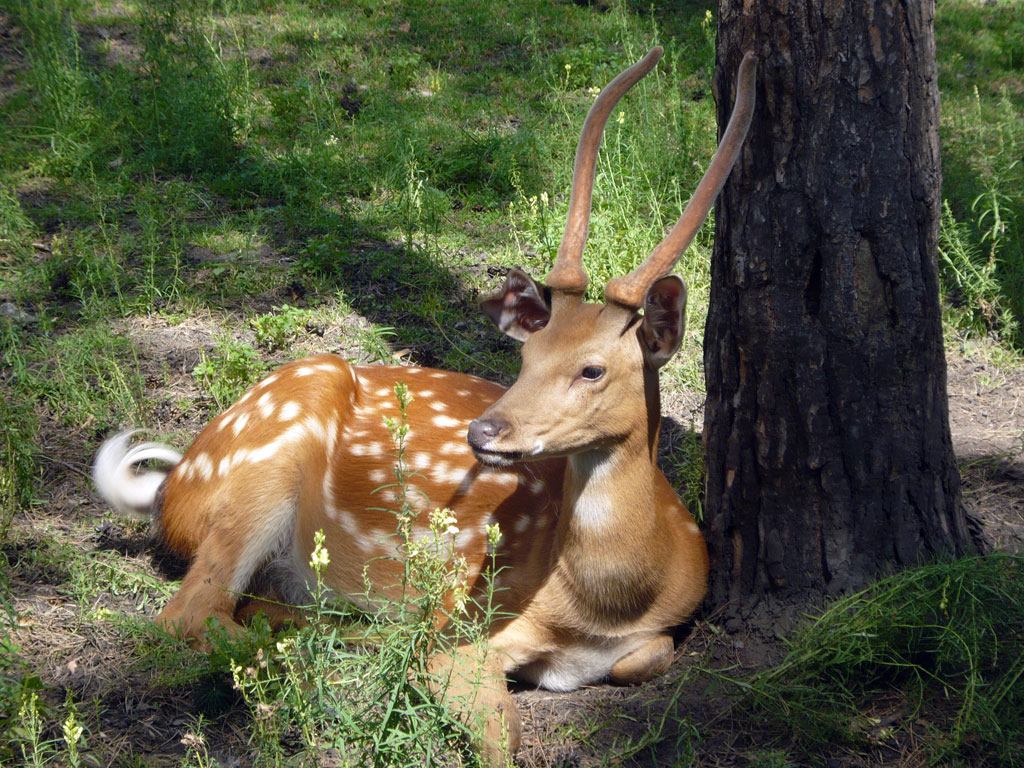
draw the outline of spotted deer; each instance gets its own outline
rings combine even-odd
[[[404,381],[413,397],[407,409],[407,460],[414,495],[453,511],[459,526],[453,546],[466,560],[470,585],[476,588],[488,557],[487,525],[499,523],[500,618],[491,625],[486,678],[473,706],[483,719],[482,747],[495,764],[519,744],[520,719],[504,682],[507,675],[560,692],[605,679],[627,685],[664,673],[674,655],[671,628],[687,619],[704,596],[709,561],[701,532],[656,464],[660,416],[658,369],[675,353],[683,337],[686,289],[680,277],[668,274],[701,225],[737,158],[753,111],[756,58],[748,53],[739,69],[733,113],[715,157],[677,224],[640,267],[607,283],[604,305],[583,302],[588,279],[582,265],[599,144],[608,115],[625,92],[656,65],[662,49],[655,48],[608,84],[589,112],[578,145],[565,235],[545,287],[513,268],[499,291],[481,306],[502,331],[523,343],[521,373],[509,389],[474,376],[417,367],[352,365],[333,355],[319,355],[283,366],[255,385],[204,429],[183,456],[161,444],[131,445],[129,432],[113,437],[100,448],[93,470],[97,488],[113,507],[126,512],[153,512],[161,541],[191,563],[180,589],[159,615],[159,623],[187,638],[202,639],[210,618],[231,629],[242,619],[239,596],[251,590],[300,605],[307,601],[314,533],[323,529],[330,558],[324,580],[334,592],[357,601],[364,595],[364,570],[374,585],[396,585],[401,566],[392,556],[395,519],[376,492],[392,478],[392,443],[382,417],[399,415],[393,386]],[[168,470],[138,469],[147,459],[168,463]]]

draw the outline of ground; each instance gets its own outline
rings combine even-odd
[[[210,751],[224,766],[247,765],[248,719],[226,682],[168,686],[167,672],[139,671],[139,643],[145,644],[145,631],[126,632],[123,615],[151,616],[158,608],[151,585],[180,575],[180,566],[152,551],[145,526],[112,517],[88,482],[88,433],[70,433],[46,418],[42,438],[48,499],[30,518],[17,520],[8,556],[15,565],[9,576],[20,623],[15,634],[25,660],[49,691],[43,697],[59,701],[64,688],[92,707],[91,737],[103,741],[103,764],[116,764],[132,755],[143,757],[146,765],[178,765],[184,752],[180,738],[200,711],[217,714],[205,732]],[[779,659],[784,651],[779,639],[725,633],[709,614],[680,630],[676,664],[665,678],[637,688],[590,687],[568,695],[521,689],[514,694],[524,718],[524,744],[516,760],[520,766],[600,765],[613,753],[639,764],[673,765],[692,750],[700,765],[770,764],[778,734],[763,732],[733,711],[720,676],[734,677]],[[948,353],[951,426],[963,476],[965,503],[980,521],[993,546],[1020,552],[1024,545],[1024,367],[992,364],[986,346],[950,346]],[[172,327],[163,318],[131,319],[120,330],[133,339],[146,385],[152,389],[159,429],[189,439],[212,414],[212,405],[183,411],[174,404],[199,402],[191,373],[204,350],[213,347],[213,323],[194,317]],[[837,748],[833,765],[916,765],[913,744],[902,738],[898,743],[879,742],[875,750]],[[80,583],[95,576],[62,566],[62,557],[21,557],[35,546],[92,552],[109,575],[110,591],[91,592]],[[665,397],[666,441],[683,425],[700,424],[700,400],[694,394],[671,392]],[[300,341],[311,349],[353,354],[330,328]],[[649,749],[642,741],[653,733],[659,738]]]

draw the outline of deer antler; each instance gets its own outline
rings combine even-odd
[[[726,180],[736,160],[750,124],[755,102],[754,86],[756,73],[757,57],[753,52],[747,52],[739,67],[734,107],[730,119],[716,153],[680,219],[662,242],[654,250],[646,261],[629,274],[612,279],[606,286],[605,299],[632,308],[641,308],[648,287],[657,279],[671,270],[698,231]]]
[[[582,253],[587,236],[598,149],[606,122],[612,110],[624,94],[653,68],[662,55],[662,47],[654,46],[643,59],[621,73],[605,87],[591,108],[583,126],[576,153],[569,209],[565,231],[553,268],[547,276],[546,283],[552,290],[580,294],[586,290],[588,279],[582,265]]]

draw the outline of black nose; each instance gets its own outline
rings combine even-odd
[[[470,423],[468,428],[467,439],[468,443],[474,448],[483,449],[490,441],[509,430],[509,424],[501,420],[492,418],[480,418]]]

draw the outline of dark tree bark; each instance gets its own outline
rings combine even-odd
[[[719,123],[725,125],[732,102],[736,69],[746,49],[759,54],[758,105],[745,148],[717,207],[711,297],[705,340],[707,396],[704,430],[712,571],[709,602],[725,608],[734,625],[751,614],[758,602],[834,593],[860,586],[884,573],[946,553],[959,554],[977,549],[962,503],[949,426],[936,259],[940,206],[937,85],[933,30],[934,0],[720,0],[715,86]]]

